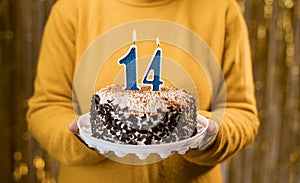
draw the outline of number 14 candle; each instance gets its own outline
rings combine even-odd
[[[126,54],[118,60],[119,65],[120,64],[124,64],[125,65],[125,69],[126,85],[125,90],[139,90],[137,82],[137,48],[135,44],[136,40],[136,33],[137,32],[133,31],[133,43]],[[144,76],[143,79],[143,84],[148,84],[152,85],[152,90],[154,91],[158,91],[163,83],[161,79],[161,70],[162,54],[162,50],[159,46],[160,43],[158,38],[156,38],[157,47],[152,57],[152,60],[148,67],[147,71]],[[151,71],[153,71],[154,76],[152,80],[148,80]]]

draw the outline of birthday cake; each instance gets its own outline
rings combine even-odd
[[[110,85],[96,92],[92,97],[90,113],[91,117],[90,118],[92,133],[93,137],[115,143],[124,144],[143,145],[169,143],[187,139],[194,135],[196,132],[196,108],[195,99],[188,93],[186,91],[169,86],[162,86],[159,91],[152,91],[150,86],[140,86],[141,90],[124,90],[124,85]]]

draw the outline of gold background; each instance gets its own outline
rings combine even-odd
[[[245,17],[248,26],[252,52],[254,77],[259,113],[261,124],[259,134],[254,144],[223,164],[224,183],[263,183],[267,182],[278,183],[300,183],[300,94],[299,90],[300,80],[299,72],[300,52],[300,0],[238,0]],[[44,150],[40,147],[27,131],[25,116],[27,108],[27,101],[33,91],[33,82],[40,43],[44,24],[54,0],[0,0],[0,114],[0,182],[6,183],[11,182],[24,182],[28,183],[43,182],[56,182],[57,163],[48,157]]]

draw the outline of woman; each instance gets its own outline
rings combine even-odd
[[[59,0],[53,7],[45,28],[40,54],[35,85],[35,92],[29,102],[28,121],[28,128],[33,135],[52,157],[56,158],[60,163],[59,182],[190,182],[217,183],[222,182],[220,163],[228,159],[253,142],[259,126],[257,115],[252,77],[251,62],[247,30],[243,17],[237,4],[234,0],[215,0],[211,1],[193,0]],[[175,33],[174,40],[181,40],[182,44],[191,45],[187,50],[202,50],[194,46],[194,40],[188,37],[194,34],[200,38],[211,51],[218,63],[224,77],[226,93],[226,105],[222,107],[221,118],[214,119],[220,125],[219,130],[212,124],[207,132],[212,135],[207,138],[209,143],[200,149],[191,149],[185,155],[175,154],[164,160],[154,163],[143,165],[131,165],[114,161],[87,147],[76,135],[78,131],[76,124],[74,111],[80,115],[88,111],[88,106],[73,106],[72,101],[76,100],[80,104],[80,93],[74,86],[78,71],[94,44],[102,40],[105,35],[114,35],[112,32],[120,27],[133,24],[142,27],[148,27],[147,31],[159,34],[163,31],[162,27],[147,25],[152,22],[168,22],[190,30],[191,34],[187,35],[176,34],[176,30],[169,30],[166,25],[168,33]],[[161,47],[166,58],[170,58],[187,72],[193,84],[185,86],[185,82],[173,81],[188,91],[194,91],[197,96],[199,113],[208,118],[214,118],[214,91],[209,92],[211,88],[209,78],[215,74],[207,76],[190,54],[185,52],[181,48],[166,41]],[[99,89],[114,82],[120,69],[113,65],[120,56],[126,52],[126,45],[123,50],[113,47],[125,37],[131,37],[126,33],[113,36],[98,50],[100,55],[112,46],[115,52],[104,59],[95,82],[95,88]],[[154,49],[153,44],[148,41],[137,43],[139,50],[139,57],[151,55]],[[216,86],[212,89],[217,91]]]

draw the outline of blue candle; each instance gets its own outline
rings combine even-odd
[[[141,90],[138,88],[137,79],[137,48],[135,44],[136,40],[136,33],[137,32],[133,31],[133,45],[131,45],[127,53],[117,61],[120,64],[124,64],[125,66],[125,71],[126,85],[125,90]],[[158,46],[155,51],[152,58],[151,62],[143,79],[143,84],[148,84],[152,85],[152,90],[154,91],[158,91],[163,83],[161,79],[161,70],[162,54],[162,50],[159,46],[159,40],[157,37],[156,41]],[[148,79],[149,75],[152,70],[153,72],[153,79],[151,80]]]
[[[161,79],[161,70],[162,54],[162,50],[159,46],[159,40],[157,37],[156,41],[158,46],[155,51],[153,55],[151,64],[148,67],[148,69],[145,75],[143,80],[143,84],[152,84],[152,90],[155,91],[159,91],[160,89],[160,85],[164,84],[163,83],[163,81]],[[153,80],[148,80],[148,77],[152,69],[154,76],[153,75]]]
[[[135,44],[136,40],[136,33],[137,32],[133,31],[133,45],[131,45],[128,51],[125,55],[126,56],[121,57],[118,62],[120,64],[124,64],[125,66],[125,71],[126,85],[125,90],[139,90],[138,86],[137,85],[137,48]]]

